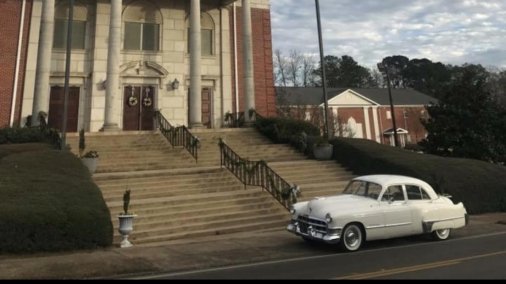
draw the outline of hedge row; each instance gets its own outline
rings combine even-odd
[[[112,246],[113,230],[110,214],[99,189],[93,182],[88,171],[77,157],[69,152],[53,150],[46,144],[20,144],[18,145],[0,145],[0,152],[0,224],[0,252],[23,252],[56,251],[83,249]]]
[[[469,213],[476,214],[480,213],[506,211],[506,167],[472,159],[446,158],[425,154],[421,154],[389,146],[379,144],[373,141],[361,139],[340,138],[332,141],[334,148],[334,156],[336,160],[346,166],[357,174],[361,175],[374,174],[397,174],[415,177],[427,181],[437,192],[451,194],[454,201],[458,202],[462,201]]]
[[[268,118],[257,118],[255,125],[260,132],[264,135],[269,138],[275,143],[292,143],[295,138],[301,136],[299,135],[303,132],[311,136],[319,136],[320,132],[318,128],[309,122],[304,121],[285,118],[270,117]]]

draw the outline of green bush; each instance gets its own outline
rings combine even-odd
[[[5,128],[0,130],[0,144],[8,144],[12,143],[13,144],[22,143],[47,142],[47,136],[38,128]]]
[[[319,129],[310,123],[305,121],[298,120],[287,118],[275,118],[257,118],[255,125],[259,131],[274,142],[277,143],[289,143],[299,140],[295,136],[299,135],[303,132],[309,135],[320,135]]]
[[[330,142],[334,145],[334,153],[336,160],[346,166],[359,175],[376,174],[397,174],[410,176],[421,179],[427,182],[438,192],[452,195],[455,202],[463,202],[468,212],[474,214],[490,212],[506,211],[506,183],[504,179],[506,175],[506,167],[477,160],[456,158],[445,158],[437,156],[417,153],[389,146],[379,144],[375,142],[363,139],[340,138]]]
[[[113,230],[110,213],[97,186],[94,184],[88,171],[77,157],[69,152],[52,150],[49,145],[38,144],[0,145],[0,210],[0,252],[22,252],[57,251],[81,249],[90,249],[112,245]]]

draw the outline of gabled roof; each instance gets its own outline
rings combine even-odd
[[[284,99],[280,101],[284,105],[320,105],[324,103],[323,92],[321,87],[276,87],[276,93],[278,96],[283,95]],[[349,90],[378,105],[390,105],[389,100],[388,89],[384,88],[327,88],[327,99],[330,100],[335,97],[344,93]],[[412,89],[392,89],[392,99],[395,105],[427,105],[438,101],[434,98]]]

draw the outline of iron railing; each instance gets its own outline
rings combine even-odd
[[[200,143],[199,139],[190,132],[186,126],[180,126],[176,127],[172,126],[168,120],[157,110],[155,113],[155,119],[157,126],[160,130],[162,134],[169,142],[173,147],[178,146],[183,146],[195,159],[197,163],[198,160],[198,150]]]
[[[220,148],[221,166],[224,166],[231,172],[245,185],[260,186],[267,191],[281,204],[287,209],[289,210],[291,205],[297,202],[297,195],[299,191],[298,186],[294,185],[292,186],[267,165],[266,161],[252,161],[242,158],[235,152],[220,138],[219,146]]]

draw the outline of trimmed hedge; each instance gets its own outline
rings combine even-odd
[[[319,136],[320,132],[318,128],[309,122],[287,118],[270,117],[268,118],[257,118],[255,124],[258,130],[264,135],[269,138],[275,143],[292,143],[295,138],[293,137],[299,136],[303,131],[308,135]]]
[[[463,202],[468,212],[472,214],[506,211],[506,167],[477,160],[456,158],[447,158],[426,154],[421,154],[394,147],[379,144],[373,141],[362,139],[339,138],[330,142],[334,145],[334,155],[335,159],[359,175],[378,174],[395,174],[411,176],[428,182],[437,192],[451,194],[455,202]]]
[[[21,144],[17,145],[0,145],[0,214],[0,252],[24,252],[57,251],[81,249],[90,249],[111,246],[113,238],[113,229],[109,210],[98,187],[94,184],[87,169],[76,156],[67,151],[52,150],[48,144]]]

